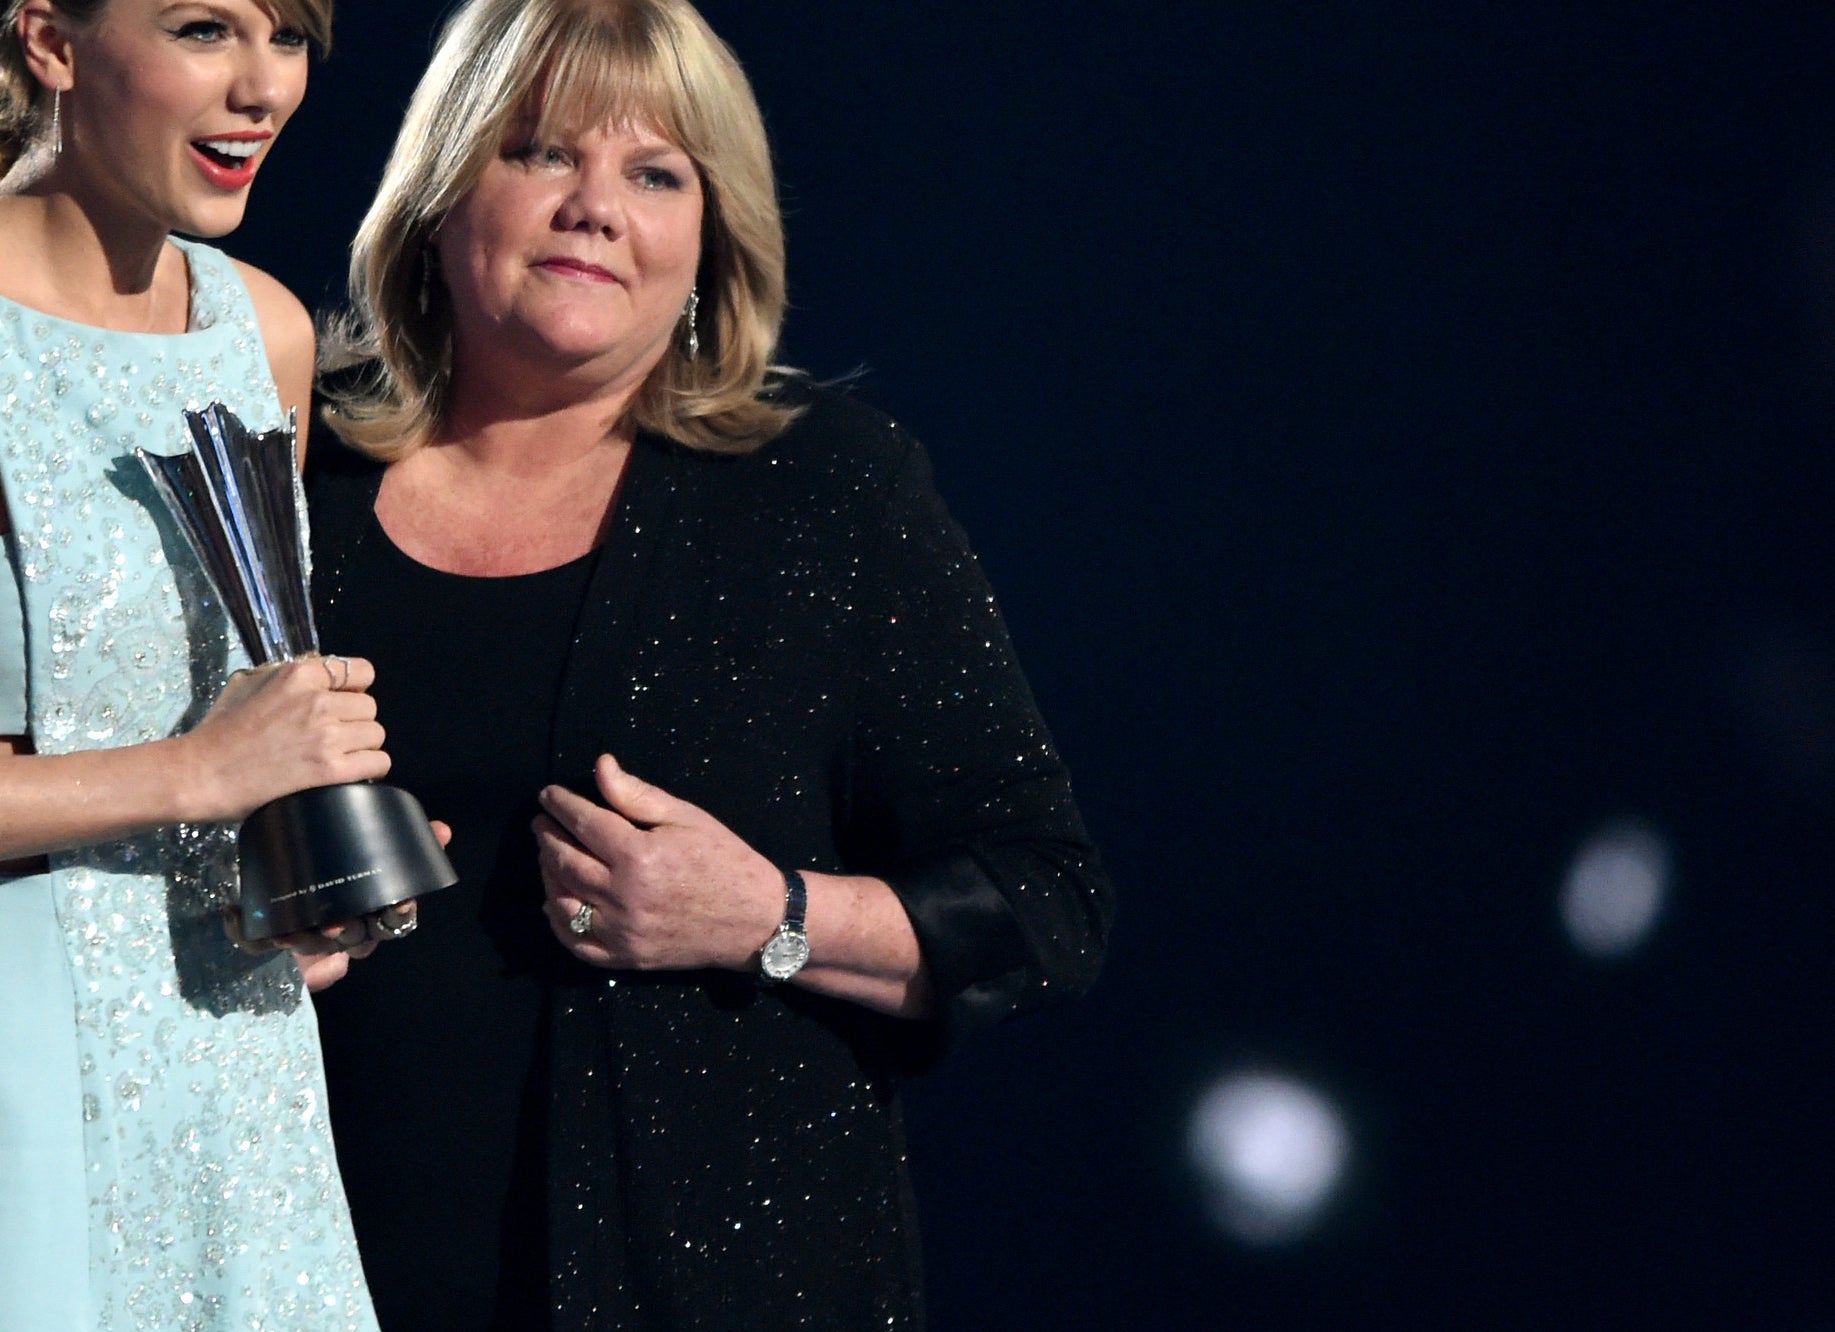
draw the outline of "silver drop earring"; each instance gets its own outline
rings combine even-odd
[[[683,317],[687,320],[686,354],[691,363],[697,358],[700,344],[698,335],[697,322],[699,298],[698,288],[692,288],[683,311]]]
[[[53,88],[53,113],[51,123],[51,150],[53,157],[61,156],[63,149],[63,140],[61,124],[61,89]]]
[[[419,312],[424,316],[429,312],[431,301],[431,276],[434,263],[434,256],[431,244],[424,246],[418,297]]]

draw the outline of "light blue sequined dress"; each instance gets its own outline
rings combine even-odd
[[[50,873],[0,879],[0,1328],[10,1332],[368,1332],[375,1327],[333,1155],[314,1019],[290,957],[247,958],[227,943],[218,916],[235,874],[231,834],[219,827],[177,827],[50,857]],[[190,244],[191,328],[179,336],[126,334],[67,322],[0,299],[0,470],[13,531],[0,585],[0,734],[29,733],[39,754],[129,745],[169,736],[192,725],[243,658],[132,451],[174,452],[183,446],[182,410],[222,399],[257,429],[280,425],[280,408],[245,286],[220,252]]]

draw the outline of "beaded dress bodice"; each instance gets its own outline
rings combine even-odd
[[[0,476],[10,509],[26,627],[29,730],[37,753],[49,754],[136,744],[168,737],[195,724],[232,670],[247,664],[230,637],[223,614],[133,451],[178,452],[186,445],[182,411],[225,400],[260,429],[278,425],[281,411],[251,306],[226,257],[193,245],[191,329],[177,336],[127,334],[78,325],[0,299]],[[180,826],[52,857],[81,884],[92,871],[138,872],[151,865],[174,870],[153,897],[134,896],[128,931],[150,941],[166,930],[220,936],[219,907],[232,891],[233,840],[227,829]],[[298,1004],[291,966],[252,968],[235,953],[216,959],[215,950],[178,959],[185,989],[221,1008],[256,1002]]]
[[[219,911],[235,892],[232,830],[182,825],[50,856],[49,897],[67,948],[81,1092],[94,1328],[366,1330],[374,1326],[324,1119],[322,1075],[311,1013],[290,956],[247,957],[227,942]],[[133,452],[184,448],[183,412],[222,400],[258,430],[281,425],[281,409],[247,291],[225,255],[182,242],[191,274],[191,327],[181,335],[134,335],[74,324],[0,299],[0,473],[10,514],[23,609],[29,732],[40,755],[131,745],[175,735],[196,723],[234,669],[247,664],[211,591]]]
[[[182,412],[219,400],[235,403],[250,420],[279,424],[280,408],[247,300],[235,301],[228,283],[239,283],[220,256],[190,246],[193,293],[191,328],[179,336],[133,335],[76,324],[0,299],[0,468],[13,518],[19,575],[49,634],[28,642],[32,732],[40,754],[137,743],[172,734],[200,700],[206,705],[224,678],[228,650],[224,619],[215,606],[194,598],[189,623],[167,555],[177,533],[165,519],[132,451],[175,453],[186,447]]]

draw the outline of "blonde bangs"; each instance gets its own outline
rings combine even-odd
[[[521,113],[536,112],[534,131],[544,138],[602,125],[651,127],[694,157],[697,138],[689,91],[671,35],[644,15],[632,12],[608,15],[577,11],[557,16],[527,65],[544,71],[522,99]]]

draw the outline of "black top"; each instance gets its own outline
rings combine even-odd
[[[891,423],[839,394],[797,388],[807,413],[777,441],[746,457],[713,456],[645,435],[635,445],[553,699],[549,775],[589,795],[597,753],[711,812],[777,864],[884,877],[909,911],[944,1010],[938,1023],[910,1023],[735,973],[611,973],[576,963],[551,939],[536,939],[526,973],[545,997],[533,1091],[545,1111],[547,1272],[553,1326],[564,1329],[912,1328],[921,1324],[915,1241],[895,1091],[896,1076],[933,1058],[945,1033],[1081,990],[1092,980],[1106,938],[1111,895],[982,573],[933,489],[923,451]],[[356,1217],[368,1269],[379,1288],[452,1233],[453,1182],[390,1164],[394,1146],[416,1130],[401,1113],[457,1118],[479,1160],[510,1151],[502,1133],[447,1097],[448,1069],[415,1053],[418,1032],[477,1024],[478,982],[434,974],[340,1022],[326,1021],[334,1123],[342,1152],[389,1177],[372,1191],[398,1210],[391,1228]],[[395,722],[395,694],[449,680],[435,713],[497,709],[474,672],[434,663],[442,655],[471,664],[506,647],[478,623],[449,625],[452,645],[420,631],[439,612],[388,586],[388,566],[371,540],[377,467],[328,447],[311,486],[325,646],[379,658],[378,698],[402,785],[418,744]],[[415,631],[397,635],[413,656],[384,661],[339,608],[366,583]],[[345,1088],[355,1077],[412,1083],[415,1106],[386,1120],[359,1109]],[[434,933],[431,925],[354,971],[390,970]],[[352,1027],[384,1025],[359,1058],[335,1053]],[[435,896],[429,915],[464,920]]]
[[[392,950],[387,965],[363,966],[316,1000],[339,1124],[373,1125],[379,1131],[339,1136],[340,1162],[355,1223],[364,1237],[373,1297],[384,1328],[546,1327],[543,1115],[522,1113],[547,1072],[537,1059],[544,989],[534,974],[552,956],[530,826],[547,772],[554,698],[595,555],[526,577],[470,578],[432,570],[398,551],[371,512],[345,537],[344,566],[354,574],[320,602],[324,644],[369,656],[388,683],[379,693],[394,765],[389,781],[415,793],[430,814],[456,830],[449,852],[460,881],[423,903],[414,947]],[[379,1262],[373,1255],[410,1253],[413,1262]]]

